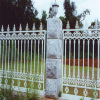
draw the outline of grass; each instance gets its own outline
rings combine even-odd
[[[87,75],[88,67],[84,67],[84,74],[85,80],[87,77]],[[98,69],[96,68],[94,68],[94,79],[97,80],[97,73]],[[82,80],[83,67],[84,66],[80,66],[79,68],[80,72],[80,77]],[[92,77],[92,71],[93,67],[89,67],[89,74],[90,80]],[[66,65],[66,77],[68,77],[69,71],[69,65]],[[77,79],[78,73],[78,66],[75,66],[75,76]],[[70,72],[72,78],[73,76],[73,66],[70,66]],[[65,68],[64,70],[65,66],[64,64],[63,67],[63,74],[64,72]]]

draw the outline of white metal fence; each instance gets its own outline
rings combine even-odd
[[[63,92],[67,94],[79,95],[81,96],[90,97],[99,98],[100,88],[100,29],[78,29],[78,24],[77,22],[76,29],[69,29],[69,22],[66,27],[68,29],[63,29],[63,76]]]
[[[4,31],[3,25],[0,34],[0,87],[1,87],[3,83],[5,87],[10,85],[9,79],[10,80],[11,78],[12,82],[13,89],[17,91],[21,91],[25,92],[27,88],[31,88],[32,85],[35,84],[35,89],[41,90],[44,91],[45,83],[45,61],[46,63],[45,56],[46,55],[45,51],[46,31],[42,29],[42,23],[40,26],[40,30],[35,30],[35,24],[33,25],[33,29],[31,30],[28,29],[28,23],[26,26],[26,30],[22,31],[22,29],[21,24],[19,30],[20,31],[16,31],[15,24],[12,32],[10,29],[8,25],[7,31]],[[84,96],[90,96],[88,97],[94,96],[94,98],[99,98],[100,86],[100,29],[78,29],[78,24],[76,25],[76,29],[69,29],[70,27],[68,22],[66,29],[63,29],[63,49],[62,62],[63,60],[62,69],[63,73],[62,78],[63,82],[62,80],[63,93]]]
[[[12,31],[11,32],[8,24],[7,31],[4,31],[3,25],[0,34],[0,86],[1,88],[4,84],[4,87],[12,85],[13,89],[17,91],[21,91],[25,92],[27,88],[34,88],[31,86],[35,85],[35,89],[36,89],[44,91],[44,87],[45,69],[45,39],[46,31],[44,30],[42,30],[42,24],[41,22],[40,29],[41,30],[35,30],[35,24],[33,24],[33,29],[29,31],[28,24],[26,26],[26,30],[22,31],[22,27],[20,24],[19,31],[16,31],[15,24]],[[10,78],[12,81],[12,83],[10,85]]]

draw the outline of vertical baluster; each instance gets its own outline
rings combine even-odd
[[[78,39],[78,78],[80,78],[80,39]]]
[[[42,30],[43,29],[42,25],[42,21],[40,24],[40,30]],[[40,33],[41,35],[41,32]]]
[[[99,62],[100,64],[99,60],[100,52],[99,54],[100,50],[99,52],[100,45],[99,41],[100,41],[98,38],[98,67],[97,76],[97,80],[99,80],[99,70],[100,72],[99,67],[100,67]]]
[[[84,49],[85,41],[83,38],[83,70],[82,79],[84,79],[84,53],[85,47]]]
[[[15,44],[14,51],[14,74],[16,70],[16,40],[14,40]],[[14,32],[16,31],[15,24],[14,25],[13,30],[13,34],[17,34]],[[15,74],[14,75],[15,77]]]
[[[10,65],[9,67],[10,63],[9,65],[10,60],[9,62],[10,58],[10,41],[9,39],[9,44],[8,55],[8,72],[9,70]],[[10,29],[8,24],[7,30],[7,34],[9,34]]]
[[[67,40],[65,38],[65,62],[64,73],[64,77],[66,77],[66,48],[67,42],[66,44]]]
[[[44,39],[44,74],[45,72],[45,45],[46,39],[45,41],[46,37],[46,33]]]
[[[28,83],[29,71],[29,40],[27,40],[28,42],[27,55],[27,89],[28,87]]]
[[[26,47],[26,40],[24,40],[24,74],[25,72],[25,59]]]
[[[41,55],[42,55],[41,58],[41,76],[43,73],[43,68],[42,64],[43,58],[43,41],[42,39],[42,44]]]
[[[19,65],[20,69],[19,67],[19,72],[22,73],[22,39],[21,42],[21,51],[19,57]],[[21,23],[19,29],[20,33],[19,33],[21,36],[22,32],[21,34],[22,28],[22,26]]]
[[[41,30],[43,29],[42,24],[41,22],[40,24],[40,33],[38,34],[42,34]],[[39,85],[40,83],[40,77],[39,79]],[[39,43],[40,45],[40,40]],[[39,68],[38,71],[39,72]],[[39,55],[38,54],[38,56],[39,56]],[[40,61],[40,60],[39,59],[39,61]],[[38,64],[39,64],[39,63],[38,62]],[[41,73],[39,73],[39,74],[40,74]]]
[[[12,68],[13,58],[13,41],[12,39],[11,50],[12,48],[11,53],[11,70],[12,72]]]
[[[35,31],[35,23],[33,23],[33,27],[32,30]]]
[[[13,83],[12,85],[13,79],[13,41],[12,39],[11,48],[11,78],[10,76],[11,80],[11,87],[13,87]]]
[[[75,29],[79,29],[79,25],[77,20],[76,22]]]
[[[38,40],[38,63],[37,74],[39,74],[39,44],[40,40]]]
[[[2,50],[1,52],[2,48],[1,50],[2,43],[2,40],[0,40],[0,67],[2,67]],[[3,33],[4,29],[2,24],[2,26],[1,31],[3,35]],[[2,31],[2,29],[3,29],[3,30]],[[0,82],[1,82],[1,81],[0,80]]]
[[[29,70],[28,62],[29,62],[28,58],[29,60],[29,40],[27,40],[28,42],[27,53],[27,74]]]
[[[64,70],[64,65],[63,67],[64,63],[63,64],[64,53],[64,39],[63,37],[62,44],[62,85],[63,83],[64,72],[63,68]],[[63,90],[63,84],[62,86],[62,92]],[[63,36],[64,38],[64,33]]]
[[[92,80],[94,80],[94,44],[95,46],[94,41],[93,39],[93,63],[92,74]]]
[[[71,77],[70,72],[70,61],[71,49],[71,39],[69,39],[69,73],[68,77]]]
[[[18,49],[17,53],[18,51],[17,60],[17,75],[19,71],[19,39],[18,41]]]
[[[5,55],[5,72],[6,70],[6,66],[7,54],[7,41],[6,39],[6,44]]]
[[[2,57],[2,66],[3,76],[4,74],[4,63],[3,65],[4,61],[4,41],[3,39],[3,44]],[[4,88],[4,79],[2,80],[3,84],[3,90]],[[5,79],[5,76],[4,77]]]
[[[1,48],[2,44],[2,40],[0,40],[0,68],[1,66],[3,71],[2,60],[2,49]],[[1,30],[1,31],[3,35],[4,29],[3,24]]]
[[[27,40],[27,69],[26,80],[25,78],[26,84],[27,82],[26,88],[28,88],[28,77],[29,65],[28,67],[29,63],[28,65],[29,61],[29,40]],[[27,89],[27,91],[28,91],[28,90]]]
[[[70,25],[68,20],[66,27],[66,29],[70,29]]]
[[[32,74],[32,47],[33,41],[31,39],[31,63],[30,70],[30,74]]]
[[[35,52],[36,48],[36,40],[34,40],[34,75],[35,73],[35,56],[36,50]],[[32,30],[35,31],[35,23],[33,23],[33,27]],[[35,33],[34,32],[34,34],[35,34]]]
[[[74,59],[73,70],[73,78],[75,78],[75,38],[74,40]]]
[[[8,73],[9,71],[9,65],[10,53],[10,41],[9,39],[9,43],[8,54]]]
[[[9,39],[9,44],[8,55],[8,72],[9,70],[9,65],[10,53],[10,41]],[[7,34],[9,34],[10,29],[8,24],[7,30]]]
[[[15,40],[15,53],[14,53],[14,73],[16,72],[16,40]],[[14,75],[15,75],[15,74]]]
[[[89,38],[88,40],[88,68],[87,75],[87,79],[89,79]]]
[[[22,43],[23,41],[21,39],[21,56],[20,67],[20,73],[22,73]]]
[[[36,50],[36,40],[34,40],[34,76],[35,74],[35,69],[36,65],[35,67],[35,62]]]
[[[45,45],[46,39],[45,41],[46,37],[46,33],[45,32],[44,41],[44,73],[43,84],[43,92],[44,90],[44,86],[45,74]]]
[[[3,45],[2,56],[2,70],[4,70],[4,63],[3,65],[4,61],[3,62],[4,58],[4,39],[3,41]]]

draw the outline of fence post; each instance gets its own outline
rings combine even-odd
[[[47,46],[46,50],[47,54],[46,59],[46,92],[45,96],[47,97],[54,98],[58,98],[59,91],[61,91],[62,77],[62,23],[60,19],[55,17],[51,18],[50,17],[47,21]]]

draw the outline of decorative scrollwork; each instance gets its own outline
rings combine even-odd
[[[96,99],[98,96],[98,92],[95,90],[93,93],[94,98]]]
[[[88,93],[87,89],[85,89],[84,88],[83,93],[85,97],[89,94]]]
[[[39,82],[38,87],[39,91],[41,88],[41,84]]]
[[[74,90],[74,94],[77,95],[78,93],[78,89],[76,87]]]
[[[65,87],[65,93],[68,94],[69,92],[69,87]]]
[[[62,38],[67,39],[71,39],[69,38],[74,39],[74,38],[79,39],[85,39],[83,38],[88,39],[96,39],[100,38],[100,36],[99,38],[100,32],[95,30],[81,30],[81,29],[78,31],[74,29],[73,28],[73,32],[71,29],[66,30],[68,29],[64,30],[63,31],[64,37]]]
[[[27,82],[25,80],[24,84],[25,88],[27,86]]]
[[[5,82],[7,86],[8,80],[9,79],[5,79]]]

